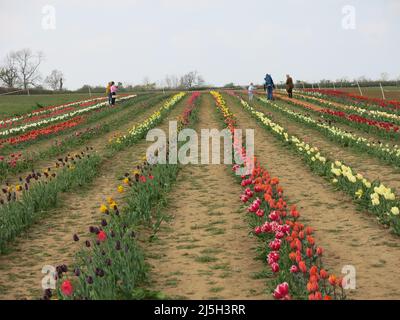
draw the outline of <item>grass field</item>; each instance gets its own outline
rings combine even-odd
[[[400,100],[400,87],[384,87],[385,98],[389,100]],[[362,91],[364,96],[375,98],[379,98],[382,99],[382,95],[381,88],[379,87],[369,87],[365,88],[361,88]],[[360,94],[359,90],[356,86],[351,88],[336,88],[339,90],[356,94]]]
[[[81,94],[73,93],[71,94],[65,94],[43,95],[8,95],[0,96],[0,118],[7,117],[13,115],[17,115],[32,111],[39,108],[54,105],[59,105],[65,103],[89,98],[89,94]],[[100,96],[104,96],[101,94],[93,94],[92,97]]]

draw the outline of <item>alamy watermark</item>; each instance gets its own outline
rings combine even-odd
[[[148,132],[145,140],[154,142],[147,150],[146,154],[147,160],[150,164],[204,164],[232,164],[245,165],[237,170],[235,174],[242,175],[246,175],[251,173],[254,165],[252,161],[244,161],[247,159],[254,159],[254,129],[245,129],[245,141],[243,141],[243,131],[240,129],[234,129],[233,134],[227,129],[222,130],[214,129],[201,129],[200,138],[198,134],[195,130],[186,128],[177,133],[177,121],[170,121],[168,134],[160,129],[153,129]],[[244,146],[246,151],[246,156],[244,160],[242,156],[233,150],[233,142]],[[223,162],[221,162],[221,153],[223,153]],[[221,147],[221,140],[223,140],[223,144]]]
[[[342,8],[342,13],[343,15],[341,23],[343,29],[348,30],[355,30],[356,28],[356,9],[354,6],[350,5],[347,5]]]
[[[47,30],[55,30],[56,28],[56,10],[54,6],[50,5],[46,5],[42,7],[42,14],[43,16],[41,22],[42,29]]]

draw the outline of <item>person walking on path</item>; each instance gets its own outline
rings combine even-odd
[[[273,90],[275,89],[275,85],[272,78],[270,74],[266,74],[265,78],[264,79],[265,81],[264,88],[266,91],[268,100],[273,100]]]
[[[111,106],[115,106],[116,97],[118,89],[117,85],[116,87],[114,80],[113,82],[112,80],[110,89],[111,95]]]
[[[109,82],[106,87],[106,94],[108,98],[108,102],[111,107],[112,101],[112,97],[111,92],[110,88],[111,90],[111,82]]]
[[[286,84],[286,90],[288,94],[288,97],[291,98],[293,97],[293,91],[294,85],[292,77],[291,78],[289,74],[287,74],[286,77],[287,77]]]
[[[253,100],[254,92],[254,85],[255,84],[251,83],[248,88],[248,93],[249,101],[252,101]]]

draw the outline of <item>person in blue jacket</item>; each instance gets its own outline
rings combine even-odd
[[[266,91],[268,100],[273,100],[273,90],[275,89],[275,85],[272,78],[270,74],[266,74],[265,78],[264,79],[265,81],[264,88]]]

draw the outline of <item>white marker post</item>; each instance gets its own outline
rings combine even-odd
[[[91,96],[92,98],[91,90],[90,86],[88,88],[90,98]]]
[[[336,87],[334,82],[333,85],[335,91],[336,89]]]
[[[380,86],[382,94],[383,99],[386,100],[384,90],[382,85],[380,82]]]

